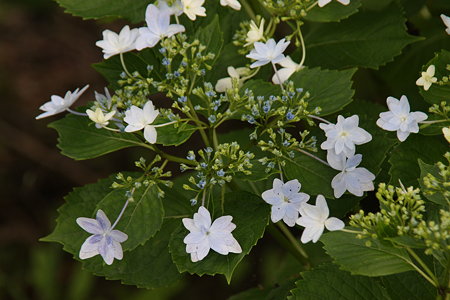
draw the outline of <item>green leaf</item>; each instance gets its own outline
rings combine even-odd
[[[386,291],[378,281],[372,278],[352,275],[348,272],[339,270],[337,266],[331,264],[327,264],[310,271],[302,272],[302,279],[296,282],[297,287],[290,292],[294,295],[289,299],[314,300],[318,299],[325,300],[333,300],[337,299],[346,300],[386,300],[390,298]]]
[[[425,243],[421,240],[413,238],[409,236],[397,236],[393,237],[387,238],[384,239],[392,242],[398,245],[413,248],[425,248]]]
[[[177,127],[173,126],[175,125],[170,125],[159,127],[156,129],[158,133],[157,139],[157,143],[166,146],[177,146],[186,142],[196,130],[195,126],[188,124],[184,124]],[[165,123],[164,121],[160,123]]]
[[[136,23],[144,20],[145,16],[145,12],[147,5],[154,1],[148,0],[139,1],[129,0],[56,0],[60,6],[64,7],[65,11],[75,16],[81,17],[84,19],[96,19],[108,17],[122,17],[127,19],[134,23]]]
[[[410,263],[410,259],[405,250],[373,241],[371,246],[367,247],[364,240],[357,239],[355,234],[337,231],[324,234],[321,238],[326,251],[342,269],[357,275],[372,276],[384,276],[414,270]]]
[[[220,26],[219,20],[219,16],[217,14],[212,21],[206,26],[201,28],[195,33],[194,38],[199,40],[202,45],[206,46],[206,49],[204,53],[211,53],[215,54],[214,62],[211,65],[214,65],[214,63],[217,60],[223,44],[223,35]]]
[[[120,261],[116,261],[110,266],[104,264],[100,257],[89,259],[83,262],[83,267],[96,275],[105,277],[110,280],[121,280],[121,283],[135,285],[138,287],[150,289],[157,288],[170,285],[181,277],[176,267],[172,261],[168,248],[169,239],[171,234],[178,224],[174,219],[164,221],[162,228],[154,237],[150,239],[143,245],[138,247],[132,251],[124,254],[124,258]]]
[[[326,165],[308,156],[298,153],[294,159],[288,159],[284,170],[287,180],[298,179],[302,186],[301,191],[311,195],[316,195],[321,194],[325,196],[325,198],[334,198],[333,190],[331,186],[331,182],[333,178],[338,172]]]
[[[319,68],[305,68],[294,74],[289,78],[294,82],[296,88],[304,88],[304,90],[309,92],[311,96],[308,100],[310,110],[316,107],[322,107],[321,115],[328,115],[337,112],[350,103],[354,94],[354,90],[352,90],[352,77],[357,69],[352,69],[340,71],[332,70],[322,70]]]
[[[367,11],[356,14],[345,20],[339,23],[334,23],[324,24],[319,27],[312,30],[306,38],[307,52],[306,65],[330,68],[367,67],[375,69],[384,64],[392,60],[395,56],[399,55],[404,47],[409,44],[421,40],[406,33],[405,20],[400,9],[397,5],[390,5],[382,11]]]
[[[274,287],[267,288],[261,289],[263,288],[253,288],[232,296],[227,300],[276,300],[285,299],[290,294],[290,290],[295,286],[294,280],[290,279],[280,284],[278,284]]]
[[[416,135],[418,134],[411,134],[405,142],[403,142],[392,150],[389,162],[391,166],[389,173],[391,177],[390,183],[397,186],[400,179],[405,186],[418,186],[418,179],[420,175],[420,169],[417,161],[420,159],[426,163],[434,163],[441,160],[445,152],[448,151],[448,147],[444,141],[435,137]]]
[[[448,84],[444,85],[432,84],[428,91],[424,91],[423,87],[419,87],[420,93],[428,103],[433,104],[440,104],[442,101],[449,100],[450,94],[450,85]],[[435,76],[440,82],[442,79],[442,77],[450,75],[450,71],[446,68],[450,61],[450,51],[445,50],[441,50],[441,52],[437,53],[434,58],[429,61],[422,69],[423,73],[431,64],[435,66]]]
[[[421,276],[416,272],[406,272],[404,273],[381,277],[382,282],[388,293],[392,299],[424,300],[432,300],[436,299],[436,289],[428,282]]]
[[[419,162],[420,172],[420,179],[419,181],[422,191],[428,190],[428,189],[424,184],[423,179],[427,174],[431,174],[432,175],[436,178],[441,181],[443,181],[443,177],[439,174],[440,172],[439,168],[435,165],[432,165],[424,163],[423,161],[419,159],[418,164]],[[447,206],[448,204],[447,200],[441,192],[435,192],[435,193],[431,195],[424,193],[423,193],[426,198],[431,201],[435,203],[440,205]]]
[[[118,133],[109,131],[105,129],[99,129],[94,126],[93,122],[86,117],[77,116],[72,114],[68,114],[63,118],[50,124],[49,127],[54,128],[59,133],[58,144],[58,148],[61,149],[61,153],[69,157],[77,160],[81,160],[94,158],[125,148],[141,145],[143,144],[138,137],[130,133]]]
[[[211,275],[220,274],[224,274],[228,282],[230,282],[233,272],[238,264],[257,242],[262,237],[265,228],[268,223],[269,207],[261,198],[249,193],[244,192],[226,193],[225,211],[223,215],[231,215],[233,218],[233,222],[237,227],[232,233],[235,238],[239,243],[242,249],[242,253],[238,254],[231,253],[227,256],[221,255],[211,250],[207,257],[199,262],[192,262],[189,254],[185,251],[186,246],[183,242],[184,237],[189,233],[182,225],[173,234],[170,243],[170,250],[172,257],[180,272],[186,272],[199,275],[207,274]],[[220,216],[214,216],[214,219]]]
[[[358,0],[354,0],[348,5],[343,5],[335,1],[332,2],[323,7],[316,6],[308,12],[304,19],[315,22],[332,22],[339,21],[348,17],[358,12],[358,8],[361,6],[361,2]]]
[[[48,236],[42,239],[44,241],[58,242],[64,245],[64,250],[78,257],[79,249],[89,234],[79,227],[75,218],[82,217],[94,218],[98,209],[102,209],[109,218],[112,224],[119,214],[126,200],[125,191],[112,189],[111,185],[114,180],[113,176],[99,181],[99,182],[75,189],[65,197],[66,203],[58,209],[59,216],[56,221],[57,225],[54,231]],[[130,202],[122,218],[117,225],[116,229],[123,231],[129,236],[128,240],[122,244],[124,251],[136,248],[139,244],[143,244],[157,232],[161,227],[164,211],[161,200],[157,196],[154,186],[136,190],[134,197],[135,201]]]

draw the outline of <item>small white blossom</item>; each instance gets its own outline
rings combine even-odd
[[[97,107],[95,111],[93,111],[90,109],[85,110],[87,115],[88,115],[89,119],[96,123],[95,125],[97,128],[101,128],[108,125],[109,124],[109,120],[113,118],[113,117],[116,113],[116,111],[112,111],[107,113],[108,114],[104,114],[101,108]]]
[[[399,100],[393,97],[387,97],[387,103],[389,110],[388,112],[383,112],[379,114],[379,118],[376,123],[380,127],[385,130],[390,131],[396,131],[398,139],[402,142],[406,140],[410,133],[419,133],[419,128],[418,123],[427,119],[428,117],[425,113],[421,112],[410,112],[410,106],[407,97],[403,95]]]
[[[92,235],[86,239],[81,248],[79,254],[80,259],[85,259],[93,257],[100,254],[107,265],[111,265],[115,259],[121,260],[123,257],[123,252],[121,244],[128,239],[128,235],[118,230],[114,230],[111,226],[111,224],[108,218],[102,210],[97,210],[96,219],[81,217],[76,219],[77,224],[83,229]]]
[[[440,15],[440,16],[442,20],[447,28],[446,27],[446,32],[449,36],[450,34],[450,17],[443,14]]]
[[[318,195],[316,199],[316,204],[315,206],[305,203],[301,204],[300,211],[301,217],[297,220],[297,224],[305,228],[301,237],[301,243],[307,243],[311,240],[315,244],[319,239],[323,232],[325,227],[330,231],[334,231],[343,229],[345,225],[344,222],[337,218],[333,217],[328,218],[329,214],[329,210],[325,199],[322,195]]]
[[[334,150],[336,154],[344,153],[348,157],[355,155],[355,145],[360,145],[369,142],[372,138],[371,134],[362,128],[358,127],[359,121],[358,115],[354,115],[350,117],[345,118],[339,114],[336,124],[328,124],[322,123],[319,125],[321,129],[325,131],[327,140],[321,144],[321,148],[325,150]]]
[[[204,4],[205,0],[181,0],[181,2],[183,6],[183,10],[190,20],[195,21],[197,16],[202,16],[202,17],[206,16],[206,10],[202,5]]]
[[[299,209],[301,205],[309,200],[310,196],[304,193],[300,193],[301,185],[298,180],[292,180],[285,183],[279,179],[275,178],[273,182],[273,188],[262,193],[263,200],[272,206],[271,211],[271,220],[275,223],[282,219],[288,226],[293,227],[298,217]]]
[[[289,56],[287,56],[282,60],[281,61],[277,63],[282,66],[272,78],[272,82],[275,84],[280,84],[280,79],[282,84],[283,83],[287,80],[288,80],[290,76],[294,73],[298,71],[302,68],[299,64],[295,63]]]
[[[128,25],[124,26],[119,34],[109,30],[103,30],[103,40],[97,41],[95,45],[101,48],[104,54],[104,59],[108,59],[112,56],[122,53],[135,50],[135,42],[138,35],[138,29],[130,29]]]
[[[340,198],[347,190],[354,195],[361,197],[365,191],[370,191],[374,190],[373,180],[375,179],[375,175],[373,174],[365,168],[357,167],[362,162],[362,155],[358,154],[347,159],[344,155],[337,155],[332,151],[328,151],[327,160],[331,167],[341,172],[334,177],[331,183],[336,198]]]
[[[238,0],[220,0],[220,4],[223,6],[228,6],[235,10],[239,10],[241,9],[241,5]]]
[[[36,119],[40,119],[60,113],[68,109],[87,89],[89,85],[84,86],[80,91],[78,87],[74,92],[69,91],[68,90],[63,98],[57,95],[51,95],[51,101],[44,103],[39,109],[45,112],[36,117]]]
[[[332,1],[333,0],[318,0],[318,6],[321,7],[325,6],[326,5]],[[350,2],[350,0],[336,0],[339,2],[344,5],[348,5]]]
[[[144,129],[144,137],[148,142],[152,144],[156,143],[157,137],[157,132],[155,126],[151,125],[159,114],[159,110],[155,110],[155,108],[151,100],[144,105],[143,109],[133,105],[132,107],[125,112],[125,116],[124,121],[128,124],[124,131],[129,132],[133,132],[138,131]]]
[[[180,0],[173,1],[172,5],[170,7],[167,2],[168,1],[162,0],[158,0],[158,2],[157,7],[161,10],[168,10],[170,15],[180,16],[183,12],[183,6]]]
[[[238,80],[239,87],[243,86],[243,81],[245,81],[241,79],[241,76],[248,74],[249,70],[249,69],[245,67],[235,68],[231,66],[230,65],[227,69],[228,75],[231,77],[226,77],[218,80],[215,87],[215,90],[220,93],[224,92],[227,90],[232,88],[232,79],[234,78]]]
[[[425,91],[426,91],[430,88],[432,84],[437,82],[437,78],[435,76],[434,78],[435,72],[435,67],[434,65],[430,65],[425,72],[421,72],[421,77],[417,79],[416,84],[418,86],[423,86]]]
[[[265,19],[261,19],[259,27],[256,24],[253,20],[251,21],[250,25],[250,29],[247,34],[246,41],[247,43],[243,46],[248,46],[263,39],[264,37],[264,25]]]
[[[267,43],[257,42],[254,43],[254,49],[245,57],[257,60],[249,67],[252,68],[259,67],[265,65],[269,63],[277,63],[284,59],[285,57],[283,53],[291,42],[287,41],[286,43],[285,39],[281,39],[277,44],[274,39],[271,39],[266,42]]]
[[[163,8],[161,9],[152,4],[147,6],[146,13],[146,19],[147,27],[143,27],[139,28],[139,35],[136,41],[136,49],[139,51],[143,49],[148,47],[152,48],[163,38],[172,36],[175,34],[186,31],[183,25],[175,24],[170,24],[170,20],[171,12],[168,7],[163,5]]]
[[[196,262],[205,258],[211,249],[216,252],[223,255],[227,255],[230,253],[241,253],[242,251],[241,247],[237,241],[233,236],[231,232],[237,227],[232,221],[232,216],[224,216],[217,218],[211,225],[211,217],[209,212],[205,207],[200,206],[197,213],[194,213],[193,219],[187,218],[183,218],[182,221],[184,225],[190,232],[184,239],[184,243],[186,244],[186,252],[191,254],[191,258],[192,262]]]
[[[450,127],[443,127],[442,130],[444,137],[447,141],[449,144],[450,142]]]

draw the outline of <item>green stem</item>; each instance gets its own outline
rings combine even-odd
[[[246,0],[241,0],[241,3],[247,13],[252,20],[256,23],[257,19],[256,21],[256,16],[252,8]]]
[[[120,53],[120,60],[123,68],[125,72],[129,77],[134,77],[131,74],[128,70],[125,63],[123,53]]]
[[[406,248],[406,249],[411,256],[416,260],[429,276],[436,284],[437,285],[439,285],[439,282],[435,275],[428,267],[423,261],[411,248],[407,247]]]
[[[276,224],[284,234],[291,243],[296,250],[300,255],[306,259],[310,258],[309,257],[307,253],[305,251],[301,246],[298,241],[292,234],[285,224],[281,222],[277,222]]]
[[[310,267],[309,263],[292,244],[274,225],[275,224],[269,224],[271,225],[267,226],[267,230],[272,237],[276,239],[278,243],[294,256],[297,260],[305,266],[305,269],[309,269]]]
[[[313,8],[318,4],[318,1],[317,1],[311,5],[307,8],[306,9],[307,12],[311,10]]]
[[[301,29],[299,24],[297,22],[297,26],[298,34],[300,38],[302,50],[302,57],[298,68],[300,69],[303,65],[305,61],[306,57],[306,49],[305,45],[304,40]]]

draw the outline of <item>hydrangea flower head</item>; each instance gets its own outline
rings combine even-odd
[[[341,172],[334,177],[331,183],[336,198],[340,198],[347,190],[351,193],[357,196],[363,196],[364,192],[374,190],[373,180],[375,179],[375,175],[366,169],[361,167],[357,168],[362,160],[362,155],[358,154],[347,159],[344,155],[336,155],[333,151],[329,151],[327,155],[327,160],[331,167]]]
[[[232,79],[234,78],[238,80],[239,86],[240,88],[243,84],[243,80],[241,80],[241,76],[246,75],[249,71],[249,69],[245,67],[235,68],[231,66],[230,65],[227,69],[227,70],[229,77],[226,77],[218,80],[215,87],[215,90],[220,93],[224,92],[227,90],[232,88]]]
[[[170,18],[172,11],[166,6],[162,5],[161,9],[152,4],[147,6],[146,13],[146,18],[147,27],[139,28],[139,35],[136,41],[136,49],[140,51],[141,50],[148,47],[154,47],[162,38],[166,37],[170,37],[177,33],[186,31],[183,25],[175,24],[170,24]]]
[[[256,24],[253,20],[251,21],[250,25],[250,29],[247,34],[246,40],[246,44],[243,46],[248,46],[263,39],[264,37],[264,25],[265,19],[261,19],[259,27]]]
[[[195,21],[197,16],[202,16],[202,17],[206,16],[206,10],[203,6],[205,0],[181,0],[181,2],[183,6],[183,10],[190,20]]]
[[[275,84],[281,84],[288,80],[291,75],[301,69],[301,66],[293,61],[289,56],[287,56],[282,60],[281,61],[277,63],[282,66],[277,72],[277,74],[274,74],[272,78],[272,82]]]
[[[254,68],[259,67],[265,65],[269,63],[277,63],[283,60],[285,57],[283,53],[286,49],[290,43],[289,41],[285,41],[285,39],[281,39],[277,44],[274,39],[271,39],[266,42],[267,43],[257,42],[254,43],[254,48],[246,57],[256,60],[249,68]]]
[[[450,17],[443,14],[440,15],[440,16],[442,20],[447,28],[446,27],[446,32],[449,36],[450,34]]]
[[[298,214],[301,204],[309,200],[310,196],[304,193],[300,193],[301,185],[298,180],[292,180],[285,183],[279,179],[275,178],[273,182],[273,188],[262,193],[262,199],[272,206],[271,211],[271,220],[275,223],[282,219],[288,226],[293,227],[298,218]]]
[[[68,109],[87,89],[89,85],[84,86],[80,91],[78,87],[74,92],[69,91],[68,90],[63,98],[57,95],[51,95],[51,101],[47,102],[40,107],[40,111],[41,110],[45,112],[36,117],[36,119],[40,119],[60,113]]]
[[[226,255],[230,253],[241,253],[242,251],[241,247],[237,241],[233,236],[231,232],[237,227],[232,221],[232,216],[224,216],[217,218],[213,223],[211,220],[211,216],[208,210],[204,207],[200,206],[197,213],[194,213],[193,219],[187,218],[183,218],[182,221],[184,225],[190,232],[184,239],[184,243],[186,244],[186,252],[191,254],[191,258],[192,262],[200,261],[206,257],[211,249],[219,254]]]
[[[434,65],[430,65],[427,69],[426,71],[421,73],[421,77],[417,79],[416,84],[418,86],[423,86],[423,87],[426,92],[430,88],[432,84],[437,82],[437,78],[433,76],[435,75],[435,67]]]
[[[95,124],[97,128],[101,128],[108,125],[109,124],[109,120],[116,114],[116,111],[112,111],[105,114],[104,113],[100,107],[97,107],[95,111],[88,109],[86,111],[87,116],[88,114],[89,119],[96,123],[97,124]]]
[[[121,260],[123,257],[123,252],[121,244],[127,240],[128,236],[124,233],[118,230],[113,229],[109,220],[105,213],[101,210],[97,210],[96,219],[81,217],[76,219],[77,224],[83,229],[92,235],[85,240],[81,247],[79,254],[80,259],[85,259],[93,257],[100,254],[107,265],[111,265],[115,259]]]
[[[128,25],[127,25],[122,28],[119,34],[109,30],[103,30],[103,40],[97,41],[96,44],[98,47],[102,48],[102,52],[104,53],[104,59],[108,59],[112,56],[130,51],[135,50],[135,41],[139,34],[138,29],[130,29]]]
[[[322,123],[319,125],[322,130],[324,130],[327,140],[321,144],[321,148],[325,150],[334,150],[336,154],[344,153],[348,157],[355,155],[355,145],[360,145],[369,142],[372,138],[371,134],[362,128],[358,127],[359,121],[358,115],[354,115],[350,117],[345,118],[339,114],[336,124],[328,124]]]
[[[223,6],[228,6],[235,10],[239,10],[241,9],[241,5],[238,0],[220,0],[220,4]]]
[[[316,199],[316,206],[305,203],[301,204],[300,211],[301,217],[297,220],[297,224],[301,226],[305,227],[301,237],[301,243],[307,243],[311,240],[315,244],[319,239],[323,232],[325,227],[330,231],[340,230],[344,228],[345,225],[343,221],[334,217],[329,217],[329,211],[326,200],[322,195],[318,195]]]
[[[325,6],[326,5],[332,1],[330,0],[318,0],[318,6],[321,7]],[[350,2],[350,0],[336,0],[339,2],[344,5],[348,5]]]
[[[427,119],[428,117],[425,113],[421,112],[410,112],[410,106],[407,98],[404,94],[399,100],[393,97],[387,97],[387,103],[389,110],[388,112],[383,112],[379,114],[379,118],[376,123],[380,127],[385,130],[390,131],[396,131],[398,139],[402,142],[406,140],[410,133],[417,133],[419,129],[418,123]]]
[[[129,132],[133,132],[138,131],[144,129],[144,137],[148,142],[152,144],[156,143],[157,137],[157,132],[154,126],[151,125],[159,114],[159,110],[155,110],[155,108],[151,100],[144,105],[143,109],[133,105],[132,107],[125,112],[125,116],[124,121],[128,124],[124,131]]]

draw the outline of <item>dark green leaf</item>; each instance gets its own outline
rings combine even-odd
[[[367,67],[376,69],[380,66],[385,64],[401,53],[402,49],[407,45],[421,39],[407,34],[405,24],[405,20],[400,9],[397,5],[389,5],[386,9],[379,11],[367,11],[356,14],[345,20],[339,23],[333,23],[325,24],[314,30],[306,37],[307,53],[306,64],[312,66],[320,66],[328,68],[345,68],[358,66],[363,67]]]
[[[432,300],[436,299],[436,291],[434,287],[421,276],[416,272],[405,272],[405,273],[386,276],[381,278],[383,284],[391,298],[392,299],[424,300]]]
[[[296,282],[297,287],[290,292],[294,295],[289,299],[308,300],[333,300],[337,299],[346,300],[388,300],[390,298],[386,291],[377,280],[368,277],[351,275],[349,272],[339,270],[337,266],[329,264],[321,266],[316,269],[310,271],[302,272],[302,279]]]
[[[424,184],[423,179],[427,174],[431,174],[432,175],[436,178],[441,181],[444,181],[442,177],[439,173],[440,171],[438,167],[437,166],[424,163],[423,161],[419,159],[418,164],[419,162],[420,172],[420,178],[419,182],[422,190],[423,191],[427,190],[427,188]],[[431,195],[424,193],[424,196],[429,200],[435,203],[441,205],[446,206],[449,204],[448,203],[444,196],[441,192],[435,192],[435,193]]]
[[[323,7],[316,6],[308,12],[305,18],[306,20],[316,22],[332,22],[339,21],[348,17],[358,12],[358,8],[361,6],[361,2],[358,0],[354,0],[348,5],[343,5],[335,1],[332,2]]]
[[[195,33],[194,38],[199,40],[202,45],[206,46],[206,49],[204,53],[212,53],[216,55],[214,61],[216,61],[218,57],[222,47],[223,43],[223,37],[220,26],[219,20],[219,16],[217,14],[212,21],[206,26],[201,28]]]
[[[159,127],[156,129],[158,133],[157,139],[157,143],[166,146],[177,146],[186,142],[196,130],[195,126],[188,124],[183,124],[178,127],[174,127],[174,125],[170,125]]]
[[[321,115],[328,115],[338,111],[351,102],[354,94],[354,90],[352,90],[352,77],[357,69],[352,69],[340,71],[330,70],[322,70],[319,68],[305,68],[294,74],[289,78],[294,82],[296,88],[304,88],[304,90],[309,92],[311,96],[308,100],[310,110],[316,107],[321,107]]]
[[[265,228],[268,223],[269,207],[262,199],[252,194],[244,192],[226,193],[225,211],[224,215],[231,215],[233,218],[233,223],[237,226],[233,233],[233,235],[240,245],[243,251],[241,254],[235,254],[231,253],[227,256],[221,255],[211,250],[207,257],[199,262],[191,262],[190,255],[185,252],[186,245],[183,242],[184,237],[189,233],[181,224],[177,231],[173,233],[170,243],[170,250],[172,257],[180,272],[187,272],[200,275],[207,274],[213,275],[216,274],[224,274],[230,283],[233,272],[238,264],[257,242],[262,237]],[[213,217],[215,220],[218,216]]]
[[[372,276],[382,276],[414,270],[410,263],[410,259],[405,250],[373,241],[371,246],[367,247],[364,240],[357,239],[355,234],[337,231],[324,234],[321,238],[326,251],[334,260],[343,269],[357,275]]]

